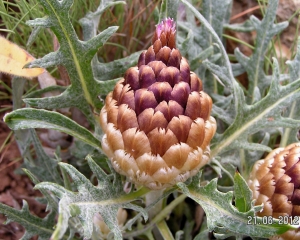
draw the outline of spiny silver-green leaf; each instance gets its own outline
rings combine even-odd
[[[100,63],[97,59],[93,59],[92,64],[93,73],[95,78],[99,81],[101,86],[102,82],[102,81],[114,79],[115,78],[123,75],[127,69],[137,64],[138,59],[141,52],[142,51],[140,51],[130,55],[130,56],[107,63]],[[101,88],[102,92],[104,91]]]
[[[287,61],[286,63],[289,67],[290,79],[292,81],[294,81],[300,78],[300,67],[299,69],[300,63],[300,37],[298,37],[297,46],[297,50],[295,58],[291,61]]]
[[[264,63],[265,53],[267,50],[269,43],[272,39],[274,35],[278,34],[280,32],[288,26],[288,22],[284,22],[276,24],[274,22],[278,5],[279,0],[272,0],[274,1],[269,1],[267,10],[264,17],[262,21],[259,20],[253,16],[250,19],[255,27],[257,32],[256,43],[254,51],[250,58],[246,61],[239,57],[239,61],[243,66],[248,74],[249,82],[249,93],[250,97],[251,97],[256,86],[258,86],[262,93],[267,86],[265,79],[265,74],[263,69]],[[252,100],[250,102],[254,103]]]
[[[59,51],[57,52],[52,52],[46,55],[42,58],[40,59],[36,59],[33,61],[25,65],[24,67],[29,68],[34,68],[38,67],[43,68],[47,68],[62,64],[65,60],[63,54]]]
[[[58,162],[46,154],[46,153],[39,139],[35,130],[33,129],[29,129],[30,134],[36,155],[36,159],[33,161],[27,163],[26,166],[29,170],[35,173],[35,177],[36,177],[41,181],[49,181],[54,182],[60,184],[62,184],[62,180],[60,174],[58,170]]]
[[[9,221],[12,222],[17,222],[23,226],[26,230],[25,234],[22,239],[29,239],[37,234],[41,240],[46,240],[50,239],[50,237],[53,231],[53,228],[55,220],[55,212],[50,213],[43,219],[35,216],[30,213],[29,208],[27,203],[24,199],[23,202],[23,206],[21,210],[17,210],[17,209],[10,207],[2,203],[0,203],[0,212],[5,215],[6,215]]]
[[[57,212],[58,210],[58,203],[57,199],[55,199],[53,195],[46,191],[41,189],[42,190],[40,190],[43,195],[47,200],[47,206],[46,211],[53,210],[51,211]],[[34,184],[38,184],[40,182],[33,173],[26,169],[22,169],[27,175]]]
[[[213,63],[207,60],[206,60],[204,61],[203,62],[204,66],[206,66],[211,72],[219,77],[223,84],[224,85],[230,88],[231,88],[231,81],[230,77],[226,74],[223,73],[226,73],[226,67],[224,66],[220,66]]]
[[[124,74],[125,70],[136,64],[139,56],[141,52],[136,52],[129,56],[122,59],[115,60],[109,63],[105,63],[99,62],[96,55],[92,60],[92,67],[94,78],[98,81],[100,90],[99,95],[102,94],[106,95],[110,90],[102,89],[103,83],[102,81],[109,80],[119,77]],[[98,31],[98,26],[99,20],[102,14],[107,8],[120,4],[127,4],[123,1],[113,1],[101,1],[99,6],[95,12],[87,13],[86,16],[79,21],[82,26],[83,30],[83,36],[84,40],[89,42],[94,41],[98,41],[97,39],[100,35],[96,36],[96,32]],[[94,49],[97,50],[97,48]]]
[[[210,33],[209,38],[211,38],[218,47],[221,54],[223,63],[221,67],[220,68],[216,68],[218,72],[222,71],[222,76],[224,76],[224,79],[229,80],[224,82],[229,84],[225,85],[230,89],[233,95],[233,102],[234,106],[233,110],[235,114],[238,114],[238,95],[239,87],[235,79],[234,78],[229,59],[221,40],[220,39],[218,35],[206,19],[201,14],[195,7],[186,0],[181,0],[187,7],[195,16],[201,23],[201,28],[206,29],[204,30]],[[199,75],[201,79],[202,76]]]
[[[285,86],[280,85],[279,69],[277,60],[274,58],[273,67],[273,80],[268,93],[264,98],[252,105],[247,105],[242,91],[240,92],[238,101],[239,105],[237,117],[231,126],[221,135],[217,138],[212,147],[211,155],[214,156],[230,149],[243,147],[247,146],[244,144],[240,144],[248,141],[248,136],[259,131],[264,131],[268,128],[289,127],[300,127],[300,120],[295,120],[281,117],[281,112],[285,107],[290,105],[291,101],[300,98],[300,79]]]
[[[199,63],[200,63],[207,59],[211,56],[212,56],[214,52],[214,48],[213,46],[209,46],[208,48],[204,50],[193,58],[190,62],[190,68],[193,70],[198,68],[199,67]]]
[[[98,24],[103,12],[109,8],[119,4],[126,4],[126,2],[124,1],[119,1],[109,0],[107,1],[100,1],[100,3],[96,11],[94,12],[88,12],[83,18],[79,20],[80,25],[82,26],[83,34],[83,39],[86,41],[91,39],[96,36],[96,32],[98,31]]]
[[[168,17],[172,18],[176,23],[177,18],[177,14],[178,8],[179,0],[163,0],[161,4],[160,14],[159,18],[159,22],[160,22]]]
[[[51,20],[50,18],[46,17],[42,18],[35,18],[37,19],[27,21],[26,24],[33,27],[40,27],[49,28],[53,26],[54,26],[54,24]]]
[[[119,208],[128,208],[138,210],[143,213],[144,218],[146,218],[145,212],[138,206],[133,207],[130,201],[136,200],[134,192],[133,196],[127,195],[123,192],[121,182],[117,181],[112,182],[110,176],[106,175],[100,167],[95,163],[91,157],[88,157],[87,160],[92,170],[97,177],[98,185],[94,186],[86,177],[71,165],[64,163],[60,163],[60,165],[69,175],[73,182],[74,186],[77,190],[76,192],[70,191],[59,185],[52,183],[43,182],[36,185],[36,189],[42,189],[50,191],[59,198],[59,216],[57,226],[52,236],[59,240],[68,228],[68,222],[71,217],[77,217],[80,221],[83,227],[84,237],[90,238],[93,230],[93,218],[96,213],[100,214],[107,225],[114,234],[115,239],[122,239],[122,234],[117,222],[117,212]]]
[[[99,148],[101,145],[100,141],[94,137],[92,133],[72,120],[63,115],[59,113],[40,109],[24,108],[26,109],[19,109],[5,115],[4,120],[10,128],[14,130],[34,128],[41,128],[52,129],[64,132],[81,140],[87,143],[96,148]]]
[[[232,3],[231,0],[221,1],[211,1],[207,0],[202,2],[202,11],[203,17],[201,14],[189,1],[181,0],[186,6],[186,14],[187,22],[180,23],[180,27],[183,26],[183,30],[188,31],[188,35],[182,46],[187,50],[185,51],[188,55],[188,58],[191,64],[191,69],[202,79],[206,79],[203,81],[206,92],[216,92],[218,82],[216,78],[207,70],[206,66],[197,60],[198,55],[205,49],[211,47],[215,50],[220,50],[222,57],[215,63],[221,66],[225,65],[226,75],[229,79],[233,80],[233,75],[231,70],[229,61],[221,40],[222,36],[223,26],[224,23],[229,21],[229,17]],[[218,52],[208,59],[212,62],[216,61],[215,57],[218,56]],[[193,17],[193,14],[201,23],[200,28]],[[228,84],[225,86],[234,91],[233,84]],[[194,69],[196,65],[198,69]]]
[[[242,23],[230,24],[226,24],[225,22],[224,27],[226,29],[228,29],[233,31],[244,32],[248,32],[253,31],[255,30],[254,26],[250,20],[248,20]]]
[[[67,69],[72,86],[76,90],[72,92],[67,92],[68,94],[76,92],[76,94],[84,97],[88,103],[95,107],[100,108],[102,104],[98,98],[100,86],[94,78],[92,73],[91,62],[98,48],[102,46],[107,40],[117,29],[117,27],[109,27],[101,32],[93,38],[86,41],[80,41],[77,36],[69,18],[69,14],[70,8],[73,2],[72,0],[56,1],[58,0],[39,0],[40,4],[44,7],[45,11],[48,15],[48,18],[44,19],[37,19],[29,23],[36,26],[40,24],[42,26],[50,27],[55,34],[59,42],[60,46],[58,50],[54,53],[50,53],[43,58],[35,60],[35,61],[27,66],[32,67],[38,65],[43,67],[47,67],[59,65],[63,65]],[[75,97],[76,95],[71,95],[71,97]],[[57,108],[61,107],[59,104]],[[48,100],[51,102],[52,99]]]
[[[89,122],[93,123],[94,119],[93,115],[88,106],[88,102],[78,89],[72,85],[71,85],[65,89],[62,93],[56,96],[41,98],[31,98],[34,96],[29,95],[28,98],[24,98],[23,101],[29,105],[29,106],[44,109],[53,109],[60,108],[77,107],[86,116],[89,121]],[[43,90],[39,91],[43,93]]]
[[[203,15],[205,18],[213,28],[219,37],[222,39],[223,27],[224,23],[229,21],[229,19],[231,8],[232,1],[230,0],[217,0],[213,1],[209,0],[204,0],[202,4],[202,11]],[[203,34],[203,38],[207,40],[205,43],[204,48],[208,47],[213,44],[214,41],[212,36],[210,32],[207,31],[205,26],[201,25],[201,33]]]
[[[34,90],[28,93],[23,96],[25,98],[33,98],[40,97],[44,94],[47,93],[56,92],[54,93],[63,92],[67,89],[66,88],[65,86],[53,85],[51,86],[40,89]]]
[[[83,45],[87,50],[87,51],[90,55],[94,56],[100,47],[102,47],[107,40],[118,30],[118,26],[111,26],[113,27],[109,27],[91,39],[84,42],[83,41]]]
[[[289,67],[290,78],[290,82],[297,81],[295,80],[300,79],[300,36],[298,39],[297,50],[295,58],[291,61],[287,61],[287,63],[286,63]],[[298,136],[298,129],[294,128],[286,128],[282,136],[280,144],[281,147],[284,147],[292,143],[297,142],[299,141]],[[300,119],[300,101],[298,101],[300,100],[294,101],[286,112],[285,116],[287,116],[290,118],[296,119]]]
[[[101,91],[98,93],[101,95],[106,95],[108,92],[113,91],[113,90],[115,86],[118,81],[122,80],[122,78],[118,78],[116,79],[104,81],[100,81],[99,83],[101,86]]]
[[[204,210],[206,214],[207,218],[208,229],[211,231],[224,230],[220,232],[223,234],[225,230],[231,236],[232,235],[241,234],[256,237],[268,237],[282,233],[292,228],[291,226],[285,225],[273,224],[275,225],[260,225],[248,224],[248,216],[253,216],[258,209],[252,207],[249,211],[245,212],[239,212],[232,204],[233,196],[233,192],[221,193],[217,188],[217,179],[214,179],[205,186],[200,188],[200,180],[198,176],[195,176],[191,184],[187,186],[183,183],[179,183],[177,184],[182,190],[185,194],[201,205]]]
[[[238,172],[236,172],[234,176],[234,191],[235,205],[237,209],[241,212],[247,212],[251,210],[252,204],[252,193],[248,186],[246,182]]]

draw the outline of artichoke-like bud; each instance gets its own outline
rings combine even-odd
[[[259,205],[263,204],[264,206],[262,211],[257,213],[258,216],[271,216],[278,219],[284,219],[284,217],[288,217],[288,223],[292,224],[295,223],[299,223],[300,213],[300,143],[295,143],[283,148],[278,148],[274,150],[264,159],[256,162],[250,175],[249,182],[250,189],[253,191],[253,198],[256,200],[255,205]],[[300,231],[290,230],[285,233],[271,239],[280,239],[293,240],[300,239]]]
[[[105,134],[102,140],[102,149],[110,159],[115,170],[129,178],[129,180],[139,185],[143,185],[151,189],[161,189],[186,180],[197,173],[199,169],[209,161],[210,148],[209,144],[216,130],[216,123],[214,118],[210,116],[212,105],[212,100],[202,89],[202,83],[195,73],[191,72],[187,60],[182,57],[175,43],[175,23],[169,18],[157,25],[151,46],[139,55],[138,66],[129,68],[126,72],[124,78],[117,83],[113,91],[108,94],[103,108],[100,114],[100,122]]]

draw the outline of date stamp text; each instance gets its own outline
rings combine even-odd
[[[247,226],[248,225],[271,225],[273,224],[284,225],[288,224],[293,225],[299,225],[300,223],[300,216],[280,216],[276,219],[271,216],[265,216],[261,217],[253,216],[248,216]]]

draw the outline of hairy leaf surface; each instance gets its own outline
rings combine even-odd
[[[59,113],[40,109],[24,108],[26,109],[19,109],[5,115],[4,120],[10,128],[14,130],[34,128],[44,128],[57,130],[71,135],[97,148],[101,145],[99,140],[94,137],[92,133],[78,124],[74,121]]]
[[[247,235],[255,237],[268,237],[282,233],[292,228],[291,226],[285,225],[280,225],[275,222],[273,225],[262,225],[264,224],[257,225],[248,223],[249,219],[248,216],[254,216],[255,212],[259,211],[261,208],[260,206],[256,207],[251,206],[251,208],[246,212],[240,212],[236,207],[232,205],[233,196],[233,192],[222,193],[217,188],[217,179],[214,179],[205,186],[199,186],[199,175],[194,177],[192,182],[188,187],[183,183],[179,183],[178,185],[185,194],[201,205],[205,212],[207,217],[207,223],[209,231],[214,231],[220,235],[233,236],[237,234]],[[249,196],[246,196],[247,201],[250,201]],[[248,187],[246,191],[250,191]]]
[[[26,231],[22,238],[22,239],[26,240],[32,239],[30,238],[38,234],[39,235],[39,239],[44,240],[48,240],[50,237],[53,231],[53,224],[55,216],[56,213],[54,212],[49,213],[44,219],[42,219],[31,214],[27,203],[24,199],[23,201],[23,206],[21,210],[18,210],[14,208],[8,206],[4,204],[0,203],[0,212],[4,214],[8,217],[8,219],[7,223],[12,221],[17,222],[23,226],[25,227]],[[65,236],[64,239],[66,239]]]
[[[69,175],[73,181],[74,187],[78,190],[75,192],[71,191],[57,184],[45,182],[37,184],[36,188],[50,191],[59,198],[59,216],[57,226],[52,236],[54,238],[60,239],[64,234],[68,227],[68,222],[71,217],[77,217],[80,221],[84,230],[84,237],[90,238],[93,230],[93,218],[96,213],[100,213],[105,223],[114,234],[115,239],[122,239],[122,234],[117,222],[117,212],[120,207],[141,211],[145,220],[147,216],[146,212],[141,208],[128,202],[134,200],[135,193],[126,195],[123,191],[123,187],[120,179],[116,175],[113,180],[93,161],[91,157],[87,157],[88,162],[91,169],[94,173],[99,184],[95,187],[88,179],[71,165],[64,163],[60,163],[60,165]]]

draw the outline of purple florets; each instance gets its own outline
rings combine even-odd
[[[176,24],[172,18],[166,18],[166,19],[162,21],[162,22],[157,25],[156,26],[156,32],[158,39],[163,31],[164,32],[165,32],[167,36],[171,31],[174,34],[176,31]]]

